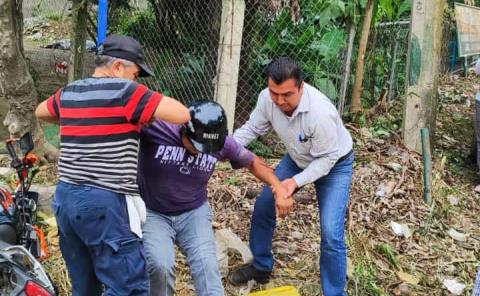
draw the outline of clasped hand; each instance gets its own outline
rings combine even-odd
[[[275,208],[277,217],[282,218],[286,216],[293,211],[294,201],[292,196],[297,187],[295,180],[291,178],[281,181],[281,185],[275,186],[271,186],[271,189],[274,195],[275,199]]]

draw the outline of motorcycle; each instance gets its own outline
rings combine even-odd
[[[37,160],[36,156],[30,152],[33,150],[33,140],[31,134],[27,133],[19,139],[13,139],[7,140],[6,145],[10,161],[10,166],[16,171],[16,188],[13,193],[0,186],[0,295],[55,296],[55,287],[47,274],[38,260],[45,258],[47,249],[43,231],[36,225],[37,219],[36,211],[39,196],[37,192],[29,191],[32,181],[38,170],[34,165]],[[22,158],[17,157],[17,149],[21,152]]]

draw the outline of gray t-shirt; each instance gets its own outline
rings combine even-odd
[[[335,107],[325,95],[311,85],[304,83],[303,95],[297,108],[291,116],[286,115],[272,102],[268,88],[263,90],[259,95],[257,104],[249,119],[243,126],[236,130],[233,136],[237,142],[245,146],[260,135],[264,135],[272,128],[278,135],[285,146],[289,155],[303,171],[293,177],[299,187],[311,183],[328,174],[331,169],[339,159],[349,153],[352,149],[352,138],[344,126],[340,116]]]

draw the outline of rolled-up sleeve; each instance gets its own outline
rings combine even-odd
[[[334,117],[329,117],[318,120],[313,124],[311,139],[312,143],[310,153],[315,159],[300,173],[293,177],[299,188],[307,184],[311,183],[328,174],[340,157],[339,152],[337,131]]]
[[[229,160],[233,169],[244,168],[250,166],[253,161],[254,154],[234,140],[232,137],[228,136],[225,141],[224,148],[215,156],[221,161]]]
[[[63,88],[58,89],[55,94],[51,96],[47,99],[47,108],[49,112],[53,117],[58,118],[60,117],[59,106],[60,108],[60,96],[63,89]]]
[[[247,146],[248,144],[259,136],[266,134],[271,128],[271,124],[270,120],[267,115],[266,111],[266,101],[268,98],[262,92],[259,96],[256,107],[251,114],[249,119],[244,125],[239,128],[234,132],[233,136],[236,141],[243,146]]]

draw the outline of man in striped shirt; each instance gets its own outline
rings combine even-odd
[[[133,232],[132,218],[138,217],[129,205],[139,205],[140,210],[144,204],[139,203],[138,188],[136,182],[140,127],[154,119],[159,119],[178,124],[186,123],[190,118],[188,109],[177,101],[150,90],[145,86],[134,81],[139,77],[153,76],[152,71],[144,64],[142,46],[134,38],[113,35],[108,37],[100,47],[95,62],[95,72],[91,77],[73,82],[62,88],[37,107],[36,115],[39,119],[60,124],[60,137],[59,180],[52,205],[59,229],[61,251],[66,263],[72,283],[73,295],[101,295],[104,286],[104,295],[148,295],[148,277],[146,271],[143,247],[140,240],[141,232]]]

